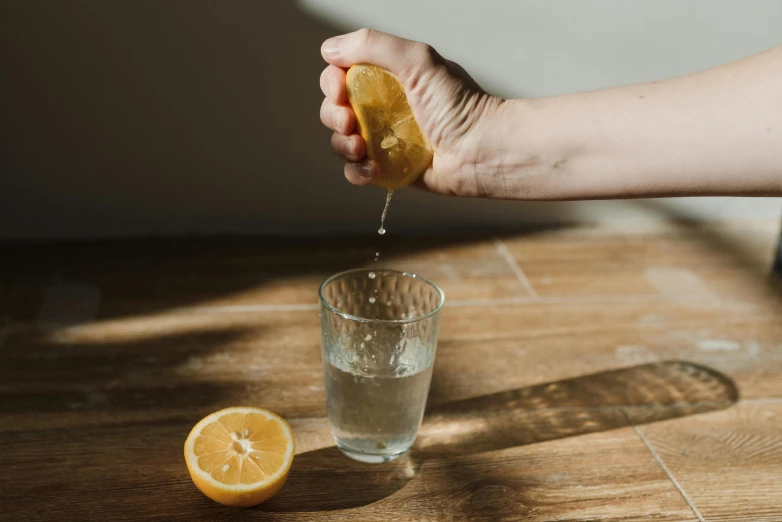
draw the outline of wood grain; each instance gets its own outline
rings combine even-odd
[[[655,295],[666,294],[690,297],[699,294],[704,298],[773,299],[767,275],[770,271],[778,233],[778,224],[770,227],[723,229],[700,228],[683,233],[680,229],[660,231],[641,231],[630,233],[603,229],[575,230],[566,229],[555,233],[528,236],[508,241],[509,249],[539,293],[544,296],[636,295]]]
[[[734,521],[745,520],[773,522],[782,519],[782,494],[779,487],[782,482],[782,402],[773,403],[740,404],[728,410],[698,416],[672,420],[641,428],[665,463],[705,518],[710,521]]]
[[[5,294],[6,307],[17,321],[35,319],[38,314],[43,290],[60,281],[74,281],[101,289],[101,317],[113,317],[167,310],[177,307],[306,304],[316,304],[318,286],[327,277],[339,271],[365,266],[399,268],[432,278],[442,286],[449,300],[523,297],[528,295],[490,238],[398,238],[381,241],[376,237],[359,239],[283,238],[248,240],[136,241],[50,245],[33,245],[15,248],[0,248],[0,254],[12,268],[15,277],[6,283]],[[377,251],[381,256],[374,262]]]
[[[190,484],[181,454],[181,445],[191,425],[183,419],[156,422],[4,434],[4,446],[14,451],[2,455],[4,520],[53,520],[64,515],[83,520],[135,520],[151,518],[174,520],[220,519],[308,520],[387,520],[391,519],[442,520],[443,516],[451,520],[569,520],[586,513],[595,520],[642,520],[649,516],[662,520],[692,520],[691,512],[630,428],[552,442],[549,446],[534,445],[444,459],[428,458],[418,460],[415,452],[401,461],[382,467],[362,465],[348,460],[332,447],[298,454],[288,482],[278,497],[256,509],[244,511],[219,507],[204,497]],[[33,490],[48,491],[43,503]]]
[[[779,290],[760,271],[766,237],[761,230],[737,239],[733,232],[678,229],[644,234],[581,230],[561,230],[503,238],[541,297],[530,295],[492,239],[385,238],[380,256],[386,263],[426,274],[443,285],[451,304],[445,309],[427,413],[416,446],[407,458],[386,466],[361,465],[344,458],[333,446],[325,410],[316,286],[328,273],[370,262],[378,246],[367,239],[138,241],[0,246],[7,270],[0,277],[0,520],[200,520],[223,519],[299,520],[696,520],[668,471],[707,520],[782,520],[777,402],[748,403],[744,400],[772,401],[782,397],[782,307]],[[289,418],[296,434],[298,454],[288,484],[274,501],[253,510],[231,510],[208,501],[191,485],[181,455],[183,441],[194,423],[215,409],[238,404],[263,405]]]

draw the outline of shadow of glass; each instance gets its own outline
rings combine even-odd
[[[427,458],[495,450],[624,427],[630,424],[640,424],[722,409],[736,402],[739,393],[730,379],[715,371],[689,362],[669,361],[643,365],[469,399],[443,405],[430,411],[421,432],[416,449]]]
[[[737,388],[729,378],[711,369],[690,362],[666,361],[600,373],[448,403],[427,411],[416,446],[404,459],[384,465],[361,464],[344,457],[335,446],[298,455],[285,487],[279,495],[258,509],[265,511],[284,512],[309,512],[362,507],[390,496],[414,479],[427,460],[441,460],[609,430],[724,409],[739,400]]]

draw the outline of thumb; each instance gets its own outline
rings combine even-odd
[[[393,73],[404,82],[409,78],[411,74],[432,63],[434,52],[430,46],[422,43],[397,37],[386,33],[369,29],[361,29],[354,32],[328,39],[322,44],[321,51],[323,58],[329,63],[338,67],[346,68],[358,63],[365,63],[379,66]]]

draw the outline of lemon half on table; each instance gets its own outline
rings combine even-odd
[[[210,414],[194,426],[185,443],[184,451],[185,461],[193,482],[201,492],[213,500],[225,505],[237,507],[250,507],[267,500],[280,491],[286,479],[295,454],[295,443],[292,430],[286,421],[268,410],[250,407],[232,407]]]
[[[386,189],[398,189],[415,181],[431,164],[433,156],[433,150],[416,121],[402,85],[393,74],[377,66],[362,64],[351,66],[347,73],[347,84],[348,98],[357,118],[359,132],[367,145],[367,157],[377,161],[381,170],[375,184]]]

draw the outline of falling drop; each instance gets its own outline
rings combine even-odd
[[[376,275],[374,272],[369,272],[368,274],[368,278],[371,279],[375,279]]]
[[[369,297],[369,299],[368,300],[370,304],[374,304],[376,302],[376,298],[374,297]]]
[[[378,231],[378,234],[383,235],[386,233],[384,226],[385,221],[394,191],[389,188],[387,195],[385,205],[381,217],[381,225]]]

